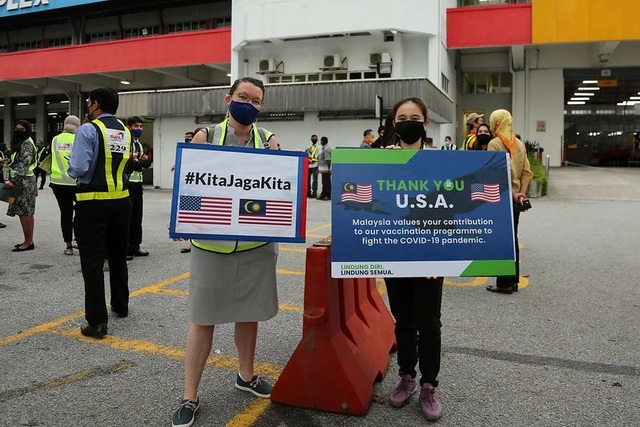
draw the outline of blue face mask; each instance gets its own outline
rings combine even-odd
[[[141,129],[133,129],[132,128],[131,133],[136,139],[141,137],[143,133],[143,130]]]
[[[255,122],[260,111],[256,108],[250,103],[231,101],[229,108],[229,112],[232,117],[239,123],[243,125],[247,126]]]

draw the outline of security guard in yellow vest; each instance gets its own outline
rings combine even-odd
[[[107,333],[108,316],[105,299],[103,261],[108,258],[110,273],[111,309],[119,317],[127,317],[129,294],[126,255],[131,208],[126,167],[130,157],[131,134],[128,128],[114,116],[119,104],[118,92],[110,88],[102,87],[91,90],[87,104],[88,114],[92,121],[81,126],[75,138],[69,163],[68,175],[77,180],[74,228],[80,254],[81,266],[85,288],[85,322],[81,327],[81,333],[86,336],[102,339]]]
[[[133,116],[127,120],[127,126],[132,133],[131,151],[132,155],[128,165],[129,177],[129,192],[132,205],[132,211],[129,229],[129,237],[127,255],[129,260],[134,256],[146,256],[150,253],[140,249],[142,238],[143,200],[143,177],[142,170],[150,167],[151,162],[142,144],[139,139],[143,133],[143,122],[141,118],[137,116]]]
[[[307,198],[317,198],[318,178],[318,151],[319,147],[317,143],[318,139],[317,135],[313,134],[315,135],[311,135],[311,145],[305,150],[308,154],[309,158],[308,175],[308,187]]]
[[[56,198],[60,211],[60,222],[63,239],[66,245],[64,252],[67,255],[73,255],[74,253],[72,242],[73,238],[73,210],[75,202],[76,184],[76,180],[68,175],[69,160],[75,136],[80,126],[80,120],[77,116],[69,115],[64,121],[63,132],[53,138],[51,145],[51,165],[50,186]]]

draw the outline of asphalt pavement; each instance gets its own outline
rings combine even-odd
[[[443,300],[443,350],[439,392],[445,413],[438,426],[640,426],[640,313],[638,213],[640,209],[640,168],[594,168],[568,167],[551,169],[548,196],[532,200],[533,209],[521,215],[519,236],[521,245],[521,291],[512,295],[491,294],[483,288],[494,279],[446,278]],[[144,232],[142,248],[152,254],[129,262],[131,297],[129,318],[110,320],[108,338],[99,341],[80,336],[84,295],[78,255],[64,256],[57,205],[49,187],[36,199],[35,251],[16,253],[10,251],[22,236],[18,218],[1,217],[8,226],[0,235],[0,426],[169,426],[171,414],[182,396],[184,347],[188,323],[187,302],[189,255],[179,253],[185,243],[169,240],[167,230],[171,191],[146,189],[144,197]],[[386,377],[374,385],[374,401],[365,416],[333,414],[272,403],[233,388],[238,362],[230,325],[217,326],[212,351],[200,388],[201,404],[194,426],[425,426],[416,396],[404,409],[393,409],[386,400],[397,380],[394,354]],[[306,244],[281,244],[278,273],[281,310],[275,318],[260,325],[256,370],[275,381],[301,338],[306,247],[331,233],[329,201],[309,200]],[[300,389],[316,386],[300,382]]]

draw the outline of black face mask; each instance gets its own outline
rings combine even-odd
[[[481,134],[477,135],[477,140],[480,144],[481,145],[486,145],[490,142],[492,138],[490,135],[484,134]]]
[[[26,130],[14,130],[14,133],[13,133],[15,141],[23,141],[27,139],[27,136],[28,134]]]
[[[412,144],[416,142],[425,136],[426,132],[424,128],[424,122],[414,121],[403,121],[395,124],[395,132],[401,140],[407,144]]]

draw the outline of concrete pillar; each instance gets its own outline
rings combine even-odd
[[[34,143],[36,139],[47,140],[47,109],[46,103],[43,95],[36,95],[36,110],[35,114],[36,124],[36,136],[34,139]]]
[[[3,118],[4,122],[4,126],[2,132],[2,140],[8,148],[9,147],[13,130],[14,123],[13,109],[13,100],[9,97],[5,97],[3,101],[4,107]]]

